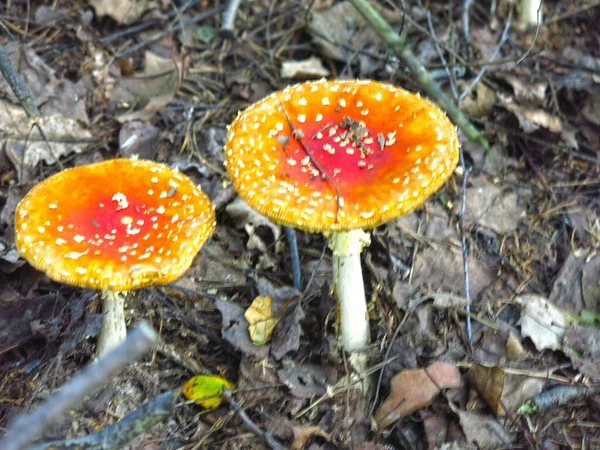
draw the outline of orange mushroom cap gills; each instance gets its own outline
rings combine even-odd
[[[412,211],[443,185],[457,165],[459,147],[456,128],[439,108],[421,97],[392,85],[368,80],[346,80],[334,81],[320,80],[290,86],[259,101],[240,113],[229,129],[225,148],[227,169],[238,194],[256,210],[277,222],[312,231],[341,231],[363,228],[371,228]]]
[[[186,176],[164,165],[145,160],[114,159],[99,163],[82,166],[60,172],[37,185],[25,196],[16,209],[16,245],[23,258],[54,280],[77,286],[122,291],[154,284],[164,284],[176,279],[189,268],[196,254],[215,229],[215,210],[205,194]]]

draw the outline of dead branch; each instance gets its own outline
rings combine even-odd
[[[270,432],[264,431],[249,417],[243,409],[233,398],[232,392],[224,388],[222,396],[242,420],[245,426],[251,431],[266,442],[269,447],[274,450],[284,450],[286,449],[275,440]]]
[[[479,143],[490,154],[494,153],[488,142],[481,133],[449,98],[432,78],[426,69],[420,62],[415,55],[405,39],[398,34],[389,24],[368,2],[368,0],[350,0],[354,7],[363,15],[365,19],[382,39],[389,45],[393,53],[400,57],[405,63],[427,94],[441,106],[447,113],[450,118],[465,134],[470,139]]]
[[[30,413],[17,417],[9,427],[7,432],[0,441],[0,448],[4,450],[21,450],[38,437],[59,417],[64,413],[80,404],[84,399],[109,380],[110,376],[152,348],[158,338],[157,332],[148,324],[143,321],[131,331],[125,341],[105,356],[95,361],[74,377],[57,392],[49,397],[45,402]]]
[[[110,426],[104,428],[97,432],[86,436],[60,441],[47,442],[30,447],[28,450],[71,450],[77,448],[84,448],[90,450],[115,450],[121,448],[146,430],[170,416],[173,412],[177,400],[181,393],[181,389],[176,389],[162,394],[132,412],[119,421]]]

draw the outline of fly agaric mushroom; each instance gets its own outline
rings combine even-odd
[[[102,355],[120,342],[126,335],[123,292],[153,284],[165,284],[177,278],[189,268],[194,257],[215,228],[215,215],[214,208],[204,193],[186,176],[164,165],[144,160],[115,159],[62,171],[37,185],[25,196],[16,209],[15,242],[20,254],[35,268],[44,272],[53,280],[77,286],[102,290],[103,308],[103,323],[96,354]]]
[[[276,222],[310,231],[330,233],[334,264],[334,288],[340,304],[342,347],[354,356],[355,366],[364,366],[364,359],[359,353],[369,344],[368,316],[359,254],[370,238],[362,229],[372,228],[414,210],[443,185],[457,165],[459,147],[456,129],[439,108],[421,97],[391,85],[368,80],[321,80],[290,86],[259,101],[240,113],[229,128],[225,150],[227,170],[239,195],[255,209]]]

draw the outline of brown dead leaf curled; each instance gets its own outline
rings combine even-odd
[[[499,413],[501,408],[500,401],[504,386],[504,371],[499,367],[488,367],[476,363],[471,366],[466,375],[471,385],[483,399],[486,403],[495,413]]]
[[[182,62],[169,58],[163,58],[151,52],[147,51],[145,55],[144,71],[133,77],[121,79],[119,82],[120,87],[132,94],[136,97],[138,104],[142,105],[141,109],[126,113],[117,116],[117,120],[122,123],[134,120],[139,120],[144,121],[148,120],[158,111],[170,103],[174,97],[179,88],[183,72]]]
[[[317,426],[299,426],[297,427],[292,427],[292,430],[294,437],[293,441],[290,447],[290,450],[303,450],[309,439],[313,437],[320,437],[324,439],[329,442],[332,440],[331,436],[321,428]]]
[[[459,387],[461,382],[460,373],[455,365],[441,362],[437,362],[424,369],[411,369],[403,371],[393,377],[391,383],[391,392],[376,413],[374,418],[378,429],[383,429],[394,423],[401,418],[406,416],[421,408],[427,407],[439,393],[440,389],[455,388]]]
[[[545,128],[554,133],[561,133],[562,125],[559,118],[550,114],[542,109],[531,107],[523,106],[515,103],[513,99],[505,96],[499,95],[500,103],[505,108],[514,114],[517,118],[521,127],[525,133],[531,133],[539,129],[540,127]]]
[[[219,299],[215,299],[215,305],[222,315],[223,321],[221,333],[223,338],[233,345],[236,349],[247,355],[257,359],[263,359],[268,357],[269,353],[269,346],[258,346],[253,344],[249,336],[247,327],[248,325],[244,317],[244,308],[232,302]]]

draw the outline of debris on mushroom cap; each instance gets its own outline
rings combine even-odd
[[[456,128],[439,108],[419,96],[388,84],[367,80],[347,80],[333,81],[321,80],[290,86],[263,99],[241,112],[230,127],[225,148],[227,169],[239,195],[259,212],[278,222],[313,231],[338,231],[373,227],[411,211],[442,186],[457,165],[459,147]]]
[[[54,280],[78,286],[119,291],[169,282],[179,277],[191,264],[194,257],[215,228],[215,215],[214,208],[205,194],[186,176],[164,165],[144,160],[115,159],[65,170],[45,180],[33,188],[18,205],[16,212],[16,245],[22,256],[36,268],[45,272]]]

